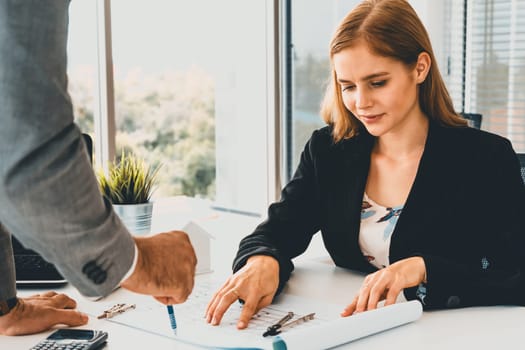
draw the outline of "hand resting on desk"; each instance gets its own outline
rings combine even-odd
[[[48,292],[25,298],[19,298],[18,303],[9,313],[0,318],[0,334],[5,335],[21,335],[37,333],[47,330],[56,325],[62,324],[69,326],[80,326],[88,323],[88,316],[74,309],[76,306],[76,301],[63,294],[58,294],[55,292]]]
[[[367,276],[366,277],[358,293],[354,298],[350,305],[348,305],[340,315],[344,317],[349,316],[355,313],[376,309],[379,302],[385,299],[385,307],[395,303],[398,296],[405,288],[416,286],[425,281],[425,264],[422,257],[414,257],[403,259],[394,263]]]
[[[246,328],[251,317],[262,308],[270,304],[278,288],[279,276],[279,266],[277,260],[269,256],[255,256],[248,258],[246,265],[230,277],[213,296],[206,309],[206,320],[213,325],[220,324],[222,317],[231,305],[240,298],[245,302],[237,325],[238,329]],[[361,288],[350,304],[342,311],[341,316],[346,317],[358,312],[376,309],[380,301],[385,300],[385,306],[394,304],[399,294],[406,288],[416,286],[424,281],[426,272],[424,261],[421,257],[411,257],[397,262],[366,277]]]
[[[206,321],[214,325],[219,325],[224,314],[233,303],[240,299],[244,301],[243,308],[237,326],[238,329],[243,329],[247,327],[249,321],[254,314],[271,303],[278,287],[279,277],[279,266],[277,260],[269,256],[256,255],[249,258],[244,266],[238,271],[226,280],[226,281],[213,296],[206,309]]]

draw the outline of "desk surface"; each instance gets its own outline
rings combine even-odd
[[[355,341],[338,348],[355,350],[386,349],[472,349],[491,349],[502,348],[508,345],[518,345],[523,343],[522,334],[525,323],[525,307],[498,306],[424,312],[423,316],[416,322]],[[341,310],[352,299],[359,286],[363,276],[334,266],[329,259],[322,257],[322,243],[316,237],[307,254],[296,260],[296,269],[283,293],[341,304]],[[260,219],[219,212],[207,217],[201,224],[215,236],[211,248],[213,275],[227,276],[239,239],[251,231]],[[81,328],[103,329],[109,333],[109,340],[105,349],[117,350],[126,349],[195,349],[197,348],[164,337],[92,317],[87,325]],[[12,337],[0,336],[0,349],[18,350],[28,349],[50,333],[48,332],[30,336]],[[76,291],[71,285],[57,291],[77,295]],[[154,232],[165,229],[163,219],[154,224]],[[18,293],[23,296],[39,292],[38,290],[25,290]]]

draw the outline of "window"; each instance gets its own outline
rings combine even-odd
[[[324,125],[318,113],[329,72],[328,45],[333,31],[343,16],[357,4],[360,0],[304,1],[293,0],[248,2],[241,0],[216,1],[204,0],[171,2],[159,0],[128,2],[124,0],[75,0],[70,4],[69,79],[76,120],[84,132],[104,134],[116,144],[118,153],[122,150],[131,150],[145,157],[148,162],[163,165],[161,185],[154,197],[185,195],[212,199],[217,206],[254,213],[264,213],[268,203],[275,199],[274,180],[276,127],[280,110],[285,108],[284,148],[285,154],[285,181],[292,175],[304,145],[313,130]],[[440,68],[458,111],[483,113],[482,128],[498,133],[511,139],[517,151],[525,152],[525,7],[525,0],[496,0],[480,1],[446,0],[442,2],[417,0],[411,2],[429,30]],[[276,59],[276,25],[281,4],[286,18],[280,37],[285,38],[283,63]],[[110,84],[100,77],[101,56],[107,54],[114,78]],[[102,3],[111,5],[112,26],[105,28],[100,17]],[[101,28],[112,41],[110,53],[97,40]],[[111,104],[116,114],[105,121],[99,114]],[[285,85],[283,108],[279,105],[278,86]],[[108,102],[99,97],[104,87],[112,92]],[[284,66],[284,81],[278,81],[279,64]],[[107,126],[114,122],[115,137]],[[103,144],[95,144],[95,148],[104,148]],[[98,122],[107,127],[96,128]]]
[[[114,103],[115,140],[117,156],[122,150],[132,151],[142,156],[151,164],[162,164],[160,186],[154,194],[155,198],[177,195],[195,196],[211,200],[218,207],[262,215],[271,199],[268,176],[270,164],[269,120],[273,115],[273,66],[268,63],[274,44],[274,2],[270,0],[254,2],[231,0],[218,2],[213,0],[181,1],[173,2],[158,0],[130,2],[123,0],[111,0],[110,5],[111,27],[105,29],[112,45],[105,53],[113,63],[113,83],[106,86],[112,89],[114,98],[106,103]],[[77,20],[86,13],[78,8],[91,6],[92,0],[75,0],[71,5],[69,57],[81,56],[85,43],[75,32],[81,32],[83,36],[97,38],[96,30],[104,19],[92,17]],[[81,106],[74,86],[87,83],[85,76],[77,77],[72,73],[70,90],[77,110]],[[109,0],[97,0],[98,5],[107,4]],[[93,96],[98,93],[94,88],[90,88]],[[102,118],[91,112],[95,120]],[[84,21],[90,22],[90,26],[83,26]],[[77,123],[82,121],[77,113]]]
[[[286,131],[286,170],[288,179],[290,178],[298,164],[300,155],[313,130],[323,126],[324,122],[319,115],[320,106],[328,79],[330,62],[328,56],[329,42],[334,31],[340,20],[360,1],[356,0],[308,1],[288,0],[290,4],[288,17],[291,34],[289,45],[288,73],[291,83],[288,101],[289,108],[286,116],[288,127]]]
[[[466,39],[468,48],[466,57],[465,98],[466,109],[483,114],[482,128],[509,138],[517,152],[525,153],[525,0],[494,0],[480,1],[467,1],[467,11],[469,20]]]
[[[161,165],[163,170],[159,173],[159,187],[155,195],[164,197],[182,194],[214,199],[216,163],[215,158],[215,78],[213,65],[218,57],[210,54],[217,50],[202,44],[206,39],[213,15],[201,12],[202,4],[189,2],[182,7],[177,2],[151,1],[130,2],[123,0],[113,0],[111,10],[115,97],[116,151],[117,157],[123,151],[132,152],[141,156],[150,164]]]
[[[446,0],[446,11],[444,31],[445,35],[447,60],[447,70],[444,76],[458,111],[483,114],[481,128],[511,139],[516,152],[525,152],[525,35],[525,18],[525,0],[494,0],[484,1]]]

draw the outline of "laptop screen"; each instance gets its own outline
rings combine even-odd
[[[34,251],[26,248],[12,235],[11,235],[13,250],[15,255],[33,255],[38,254]]]

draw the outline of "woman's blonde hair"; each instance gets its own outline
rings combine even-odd
[[[449,126],[464,126],[468,123],[454,111],[453,104],[439,71],[433,52],[428,34],[425,28],[413,8],[404,0],[365,0],[352,10],[343,20],[338,27],[330,43],[331,76],[321,108],[321,114],[325,122],[333,127],[333,137],[336,142],[356,135],[361,127],[361,123],[357,119],[343,104],[341,89],[333,64],[333,55],[345,49],[351,47],[359,42],[366,42],[371,51],[379,56],[389,57],[404,63],[408,68],[413,68],[417,61],[419,54],[423,52],[428,53],[431,59],[431,66],[425,81],[419,86],[419,101],[420,107],[426,116],[442,125]]]

